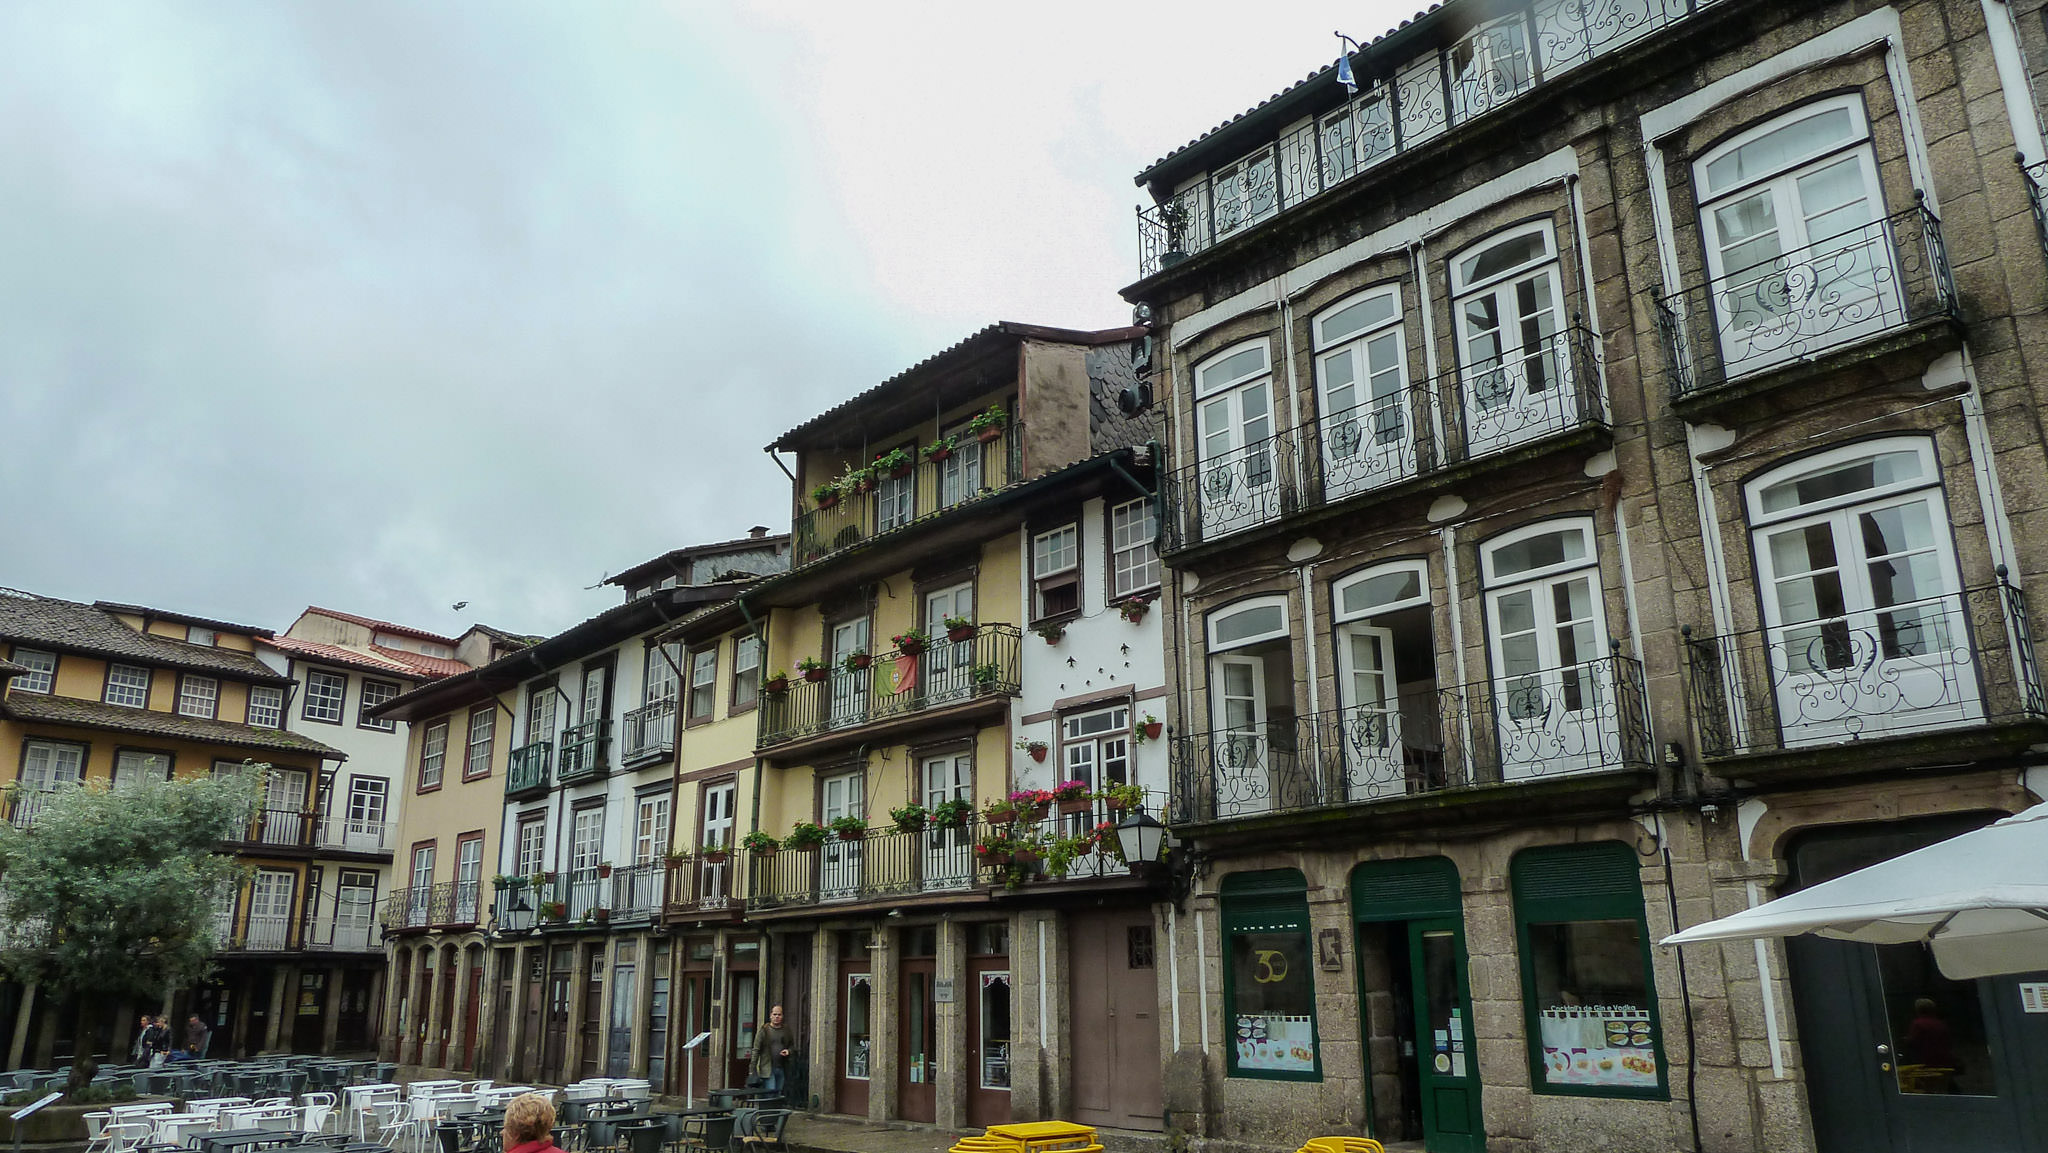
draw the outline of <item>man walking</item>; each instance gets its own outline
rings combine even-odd
[[[188,1019],[185,1048],[188,1059],[196,1060],[204,1058],[210,1038],[210,1030],[199,1015],[195,1014]]]
[[[784,1088],[786,1069],[794,1047],[794,1036],[784,1023],[784,1010],[780,1004],[771,1008],[767,1024],[756,1031],[750,1058],[750,1076],[769,1090],[780,1092]]]

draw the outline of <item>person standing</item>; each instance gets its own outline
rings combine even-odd
[[[199,1015],[195,1014],[188,1019],[186,1034],[185,1050],[189,1059],[204,1059],[210,1039],[210,1029]]]
[[[142,1014],[138,1020],[137,1031],[131,1049],[131,1055],[134,1064],[141,1065],[147,1064],[149,1059],[149,1051],[147,1047],[147,1039],[153,1020],[149,1014]]]
[[[146,1063],[152,1067],[157,1067],[164,1063],[170,1047],[171,1031],[163,1017],[150,1018],[150,1023],[143,1036]]]
[[[750,1056],[750,1076],[772,1091],[779,1092],[784,1088],[787,1066],[794,1048],[794,1036],[785,1024],[783,1006],[776,1005],[771,1008],[767,1024],[757,1030]]]

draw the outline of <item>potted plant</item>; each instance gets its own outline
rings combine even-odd
[[[957,449],[957,440],[955,436],[948,435],[937,439],[927,446],[925,450],[926,459],[936,462],[941,462],[953,456]]]
[[[872,662],[872,657],[865,648],[856,648],[845,655],[842,661],[842,667],[849,673],[855,673],[868,669]]]
[[[1032,631],[1049,645],[1056,645],[1063,639],[1066,629],[1064,623],[1057,622],[1038,625]]]
[[[898,830],[907,833],[915,833],[923,830],[931,814],[921,805],[914,801],[890,810],[890,818]]]
[[[867,494],[872,491],[876,484],[876,473],[872,467],[855,467],[850,465],[836,482],[843,499]]]
[[[982,808],[983,823],[993,826],[1007,826],[1015,821],[1019,813],[1019,809],[1012,800],[1006,798],[991,801]]]
[[[1078,779],[1071,779],[1058,783],[1050,792],[1061,813],[1066,814],[1087,811],[1091,806],[1091,801],[1086,784]]]
[[[807,851],[814,850],[821,846],[826,839],[827,833],[824,827],[812,822],[798,822],[782,842],[782,847],[796,851]]]
[[[542,903],[539,910],[543,919],[550,921],[560,921],[566,919],[567,907],[566,902],[557,900]]]
[[[1028,738],[1020,738],[1015,744],[1016,748],[1029,754],[1034,761],[1041,763],[1045,760],[1049,747],[1046,741]]]
[[[700,851],[700,857],[708,863],[717,864],[723,863],[729,858],[730,848],[722,842],[713,841],[704,843]]]
[[[1011,792],[1009,799],[1021,819],[1028,820],[1033,822],[1043,820],[1049,813],[1053,797],[1051,792],[1040,790],[1022,790]]]
[[[998,404],[971,418],[966,425],[967,430],[973,432],[979,440],[985,443],[994,441],[1000,437],[1009,420],[1007,412]]]
[[[921,630],[914,627],[902,633],[894,635],[891,639],[898,651],[906,655],[914,656],[923,653],[930,644],[930,637]]]
[[[501,874],[493,876],[492,882],[493,890],[502,891],[512,888],[515,878]],[[523,884],[523,878],[518,880]]]
[[[830,822],[827,828],[842,841],[857,841],[863,839],[867,830],[865,821],[858,817],[849,815],[837,818]]]
[[[1165,202],[1159,206],[1159,218],[1167,233],[1165,250],[1160,254],[1159,263],[1161,268],[1171,267],[1186,259],[1185,244],[1190,215],[1187,205],[1177,198]]]
[[[1046,847],[1045,856],[1047,866],[1054,876],[1065,878],[1074,861],[1091,853],[1094,846],[1093,836],[1089,835],[1056,838]]]
[[[1138,786],[1129,784],[1112,784],[1105,787],[1096,794],[1109,812],[1121,812],[1141,807],[1143,802],[1143,789]]]
[[[780,847],[780,842],[770,834],[757,830],[748,833],[740,841],[740,847],[755,857],[771,857]]]
[[[1124,862],[1121,839],[1117,836],[1115,823],[1105,821],[1097,825],[1092,831],[1093,840],[1101,849],[1104,854],[1120,863]]]
[[[772,696],[778,696],[786,693],[789,687],[789,675],[786,671],[778,669],[762,682],[762,692]]]
[[[690,854],[679,850],[671,850],[664,855],[664,860],[671,868],[684,864],[690,860]]]
[[[1135,624],[1142,621],[1149,609],[1151,598],[1144,596],[1135,596],[1124,599],[1118,606],[1119,613],[1125,621]]]
[[[598,923],[603,923],[608,922],[611,910],[602,906],[594,909],[589,913],[592,920]]]
[[[552,878],[552,874],[536,873],[526,879],[528,886],[537,890],[541,888],[544,884],[551,882]]]
[[[878,455],[870,467],[879,475],[894,479],[909,475],[915,466],[916,458],[907,448],[897,447],[885,453]]]
[[[596,867],[596,875],[600,878],[608,878],[612,875],[613,869],[613,865],[608,862],[601,862]]]
[[[552,884],[556,882],[557,878],[557,871],[549,870],[542,873],[542,878],[546,884]]]
[[[1157,717],[1147,713],[1139,723],[1134,734],[1134,740],[1139,743],[1158,739],[1162,731],[1162,723]]]
[[[817,683],[826,680],[829,674],[828,668],[817,658],[805,657],[798,661],[797,666],[798,671],[805,681],[811,683]]]
[[[997,664],[991,662],[973,666],[969,673],[974,684],[981,688],[990,688],[997,684],[1001,674],[1001,670]]]
[[[816,507],[822,511],[836,506],[842,498],[841,490],[836,482],[829,482],[815,487],[809,492]]]
[[[937,828],[955,828],[964,827],[974,810],[971,802],[964,799],[956,799],[943,802],[933,807],[930,813],[930,823]]]
[[[1013,860],[1017,842],[1006,833],[990,833],[974,845],[974,853],[978,863],[987,867],[1005,867]]]
[[[972,639],[978,631],[975,622],[963,616],[950,616],[943,619],[943,623],[948,641],[955,643],[963,642]]]

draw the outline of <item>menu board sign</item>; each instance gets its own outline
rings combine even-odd
[[[1648,1012],[1633,1005],[1572,1007],[1545,1010],[1539,1015],[1546,1081],[1549,1085],[1656,1087],[1658,1078],[1655,1038]]]
[[[1315,1046],[1313,1017],[1258,1014],[1239,1014],[1236,1019],[1236,1042],[1239,1069],[1294,1072],[1313,1072],[1315,1068]]]

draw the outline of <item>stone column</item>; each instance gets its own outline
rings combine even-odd
[[[562,1074],[566,1082],[578,1079],[583,1053],[582,1023],[581,1014],[587,995],[591,967],[589,951],[583,942],[574,944],[566,1033],[564,1039],[564,1056]]]
[[[872,979],[869,1025],[871,1050],[868,1115],[871,1121],[884,1121],[901,1116],[900,1096],[896,1071],[902,1058],[898,1017],[901,1010],[900,983],[901,977],[899,933],[877,927],[872,940],[881,947],[870,952]]]
[[[271,969],[270,1008],[262,1048],[267,1051],[277,1051],[280,1047],[280,1037],[287,1011],[296,1012],[296,1001],[287,995],[288,985],[296,982],[296,967],[279,965]]]
[[[495,974],[500,983],[511,982],[507,1019],[486,1018],[491,1024],[489,1035],[491,1051],[498,1054],[493,1076],[502,1080],[522,1080],[522,1062],[538,1048],[538,1039],[528,1036],[526,1006],[529,993],[527,988],[528,976],[534,950],[531,945],[496,951],[500,963],[510,965],[510,971]]]
[[[401,1062],[404,1035],[401,1007],[402,991],[409,968],[410,952],[396,947],[387,950],[380,1001],[382,1009],[377,1025],[380,1055],[393,1062]]]
[[[821,928],[813,935],[812,997],[812,1020],[808,1022],[807,1047],[811,1092],[818,1102],[819,1111],[830,1113],[837,1111],[836,1044],[838,1025],[838,1000],[839,972],[838,933]]]
[[[471,1026],[472,1009],[469,1003],[468,992],[472,972],[476,965],[474,953],[467,945],[461,945],[457,957],[456,978],[453,988],[455,1003],[448,1037],[441,1056],[443,1067],[455,1068],[455,1063],[469,1057],[462,1049],[463,1038]],[[480,995],[476,1013],[482,1008]]]
[[[337,1041],[345,970],[331,967],[327,972],[327,985],[322,1017],[322,1034],[319,1052],[330,1055],[335,1049]]]
[[[428,983],[424,1021],[425,1027],[419,1043],[418,1063],[423,1067],[440,1068],[443,1056],[439,1042],[438,1031],[443,1009],[445,983],[443,977],[445,967],[452,962],[442,947],[436,945],[431,951],[434,963]]]
[[[937,930],[936,976],[939,982],[951,981],[954,994],[950,1002],[940,1001],[935,1007],[937,1069],[935,1075],[935,1123],[943,1129],[965,1128],[967,1090],[972,1071],[968,1057],[966,998],[972,994],[972,984],[967,973],[967,929],[946,917]]]
[[[36,983],[28,983],[23,991],[8,1053],[8,1069],[22,1069],[28,1056],[29,1032],[39,987]]]

